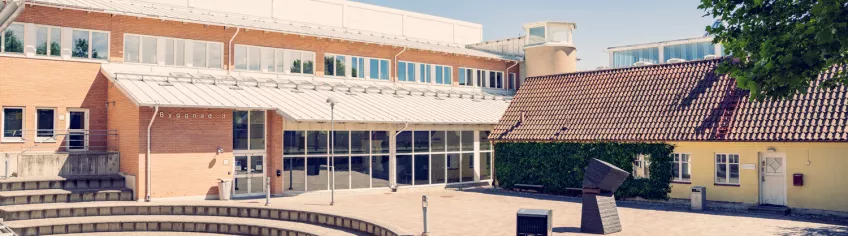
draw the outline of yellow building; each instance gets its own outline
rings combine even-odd
[[[688,199],[694,186],[706,186],[707,198],[712,204],[728,203],[732,206],[745,207],[763,205],[785,206],[799,212],[848,215],[848,118],[848,97],[845,86],[829,90],[816,89],[818,82],[814,82],[807,94],[797,95],[788,101],[749,102],[747,92],[736,88],[735,79],[725,76],[715,76],[714,71],[721,59],[714,59],[638,67],[580,72],[528,78],[489,138],[498,142],[536,141],[573,142],[611,141],[616,142],[663,142],[674,146],[674,176],[670,198]],[[816,81],[823,81],[828,75],[824,75]]]

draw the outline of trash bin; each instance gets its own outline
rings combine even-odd
[[[225,201],[230,200],[231,196],[232,186],[232,180],[230,179],[219,179],[219,185],[218,183],[219,191],[219,199]]]
[[[706,187],[696,186],[692,188],[690,197],[691,205],[691,210],[696,211],[702,211],[705,209],[706,195]]]

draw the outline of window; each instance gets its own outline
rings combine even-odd
[[[380,59],[370,58],[369,61],[369,71],[370,73],[369,78],[373,79],[384,80],[389,80],[389,60],[384,59]]]
[[[38,26],[36,30],[36,55],[47,56],[61,56],[61,29],[59,28],[42,26]]]
[[[193,54],[192,66],[195,67],[206,67],[207,65],[207,44],[209,43],[195,41],[194,43],[193,41]]]
[[[126,35],[124,43],[125,50],[124,59],[125,62],[132,62],[150,64],[158,64],[157,54],[158,48],[157,41],[157,37],[142,36],[130,35]]]
[[[233,150],[265,150],[265,111],[233,111]]]
[[[314,64],[315,56],[314,52],[310,52],[290,50],[285,50],[287,51],[286,56],[284,59],[287,66],[289,66],[289,73],[296,74],[314,74]]]
[[[715,183],[720,184],[727,184],[738,185],[740,184],[739,175],[739,154],[716,154],[715,158],[716,162],[716,174]]]
[[[2,128],[2,142],[23,142],[24,112],[24,108],[20,107],[3,107]]]
[[[689,162],[690,154],[673,153],[673,181],[684,182],[690,182],[690,178],[691,176],[690,171],[691,171]]]
[[[475,85],[477,87],[483,87],[485,86],[484,82],[486,81],[486,74],[484,70],[476,70],[477,78]]]
[[[124,62],[140,62],[140,36],[126,35],[124,41]]]
[[[185,44],[186,40],[174,39],[166,39],[165,42],[166,46],[165,51],[165,64],[175,66],[185,66]]]
[[[76,58],[106,60],[109,53],[108,33],[85,30],[72,30],[72,57]]]
[[[2,52],[9,53],[24,53],[24,26],[21,24],[10,24],[7,28],[0,39],[2,46]]]
[[[265,64],[265,71],[270,72],[274,72],[276,67],[275,54],[275,50],[271,49],[263,49],[262,52],[262,59]]]
[[[431,73],[432,65],[426,64],[420,64],[420,71],[419,82],[424,83],[431,83]]]
[[[351,57],[351,77],[356,78],[365,78],[365,59],[360,57]]]
[[[492,167],[492,154],[493,146],[490,141],[488,137],[491,131],[479,131],[480,155],[480,180],[486,180],[491,179],[491,174],[493,170]]]
[[[54,142],[57,140],[53,137],[55,130],[55,109],[51,108],[38,108],[36,114],[36,142]]]
[[[436,71],[436,84],[440,84],[451,85],[452,83],[452,67],[446,66],[437,65],[436,67],[435,65]]]
[[[342,77],[346,76],[345,74],[346,70],[345,63],[345,57],[340,55],[335,55],[327,54],[324,59],[325,69],[324,67],[325,76],[331,76]]]
[[[534,27],[529,29],[529,36],[530,44],[539,43],[545,42],[545,38],[546,34],[544,25],[539,27]]]
[[[157,42],[157,38],[151,37],[141,37],[141,52],[140,56],[141,58],[141,63],[152,64],[158,64],[157,57],[157,53],[158,49]]]
[[[650,172],[649,168],[650,164],[650,155],[640,154],[635,157],[633,164],[633,174],[634,178],[638,179],[645,178],[650,178]]]
[[[518,89],[517,78],[516,73],[509,73],[508,81],[509,79],[508,85],[508,89],[511,90],[516,90]]]
[[[335,189],[353,189],[377,187],[388,187],[390,171],[388,151],[389,135],[387,131],[358,131],[338,130],[332,133],[325,131],[301,131],[285,130],[283,134],[283,185],[287,190],[304,191],[324,190],[328,189],[329,177],[334,173],[328,170],[330,138],[334,138],[333,149],[335,165]],[[403,162],[402,157],[397,160]],[[401,172],[409,169],[397,170]]]
[[[493,71],[488,71],[489,77],[489,81],[488,86],[491,88],[503,88],[503,72]]]
[[[398,80],[401,81],[415,82],[416,80],[415,74],[416,68],[415,70],[416,63],[408,62],[398,62]]]

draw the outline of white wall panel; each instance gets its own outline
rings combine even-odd
[[[428,19],[418,18],[420,17],[407,16],[404,21],[404,35],[410,37],[445,42],[453,42],[454,35],[453,28],[453,24],[445,22]]]
[[[291,21],[316,24],[330,26],[339,27],[343,27],[343,4],[339,2],[335,1],[303,0],[274,0],[274,17],[277,18]]]
[[[190,3],[191,7],[195,8],[206,9],[214,11],[226,12],[240,14],[267,17],[272,17],[272,0],[198,0],[191,0]]]
[[[348,6],[345,13],[346,23],[345,27],[353,29],[396,35],[403,35],[403,15],[395,12],[391,12],[378,9],[371,9],[354,6]]]
[[[461,44],[470,44],[482,42],[482,27],[473,27],[465,25],[457,24],[456,25],[454,40],[455,42]]]

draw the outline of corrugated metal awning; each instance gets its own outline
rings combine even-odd
[[[475,93],[446,87],[445,89],[392,86],[392,82],[377,82],[365,80],[354,83],[353,79],[332,79],[339,83],[329,83],[316,80],[311,77],[289,76],[302,78],[260,77],[216,75],[180,72],[173,68],[151,66],[116,64],[104,64],[101,70],[122,91],[139,106],[198,108],[252,109],[275,110],[281,115],[291,120],[303,122],[323,122],[330,121],[330,106],[325,101],[330,97],[334,97],[341,101],[335,108],[335,120],[339,122],[368,123],[454,124],[496,124],[509,104],[510,98],[481,92]]]

